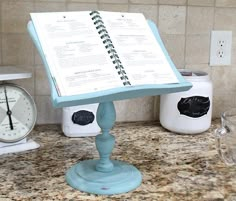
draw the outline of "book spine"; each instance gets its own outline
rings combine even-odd
[[[97,11],[94,11],[90,12],[91,19],[93,20],[94,24],[95,25],[99,35],[102,40],[103,44],[104,44],[111,59],[119,76],[122,81],[124,86],[131,85],[127,75],[117,53],[110,37],[108,32],[107,31],[101,16],[100,17],[100,13]]]

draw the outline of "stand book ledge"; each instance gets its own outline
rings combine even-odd
[[[79,95],[67,96],[58,96],[58,94],[52,78],[50,74],[50,70],[43,52],[36,32],[33,24],[30,20],[28,24],[28,31],[43,61],[47,74],[51,89],[51,94],[52,102],[54,107],[67,107],[86,104],[99,103],[99,106],[97,112],[97,122],[103,133],[96,136],[96,146],[100,156],[100,159],[94,160],[88,160],[82,161],[76,164],[69,169],[66,174],[66,180],[71,187],[89,193],[109,195],[123,193],[133,190],[141,184],[142,179],[141,172],[133,166],[124,162],[115,160],[110,160],[110,156],[115,143],[115,137],[110,134],[110,130],[113,126],[116,118],[116,114],[113,101],[118,100],[128,99],[146,96],[152,96],[183,91],[190,89],[192,85],[183,78],[175,67],[168,55],[168,54],[162,42],[156,26],[152,21],[148,20],[148,23],[157,41],[161,47],[179,81],[179,84],[158,84],[123,87],[96,92]]]

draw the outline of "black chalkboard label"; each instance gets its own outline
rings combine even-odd
[[[177,105],[177,107],[181,115],[189,116],[190,117],[194,118],[198,118],[204,115],[206,115],[209,110],[210,106],[210,101],[209,97],[197,96],[193,96],[191,97],[181,98]]]
[[[75,125],[76,124],[83,126],[87,125],[93,122],[95,118],[95,116],[92,112],[84,110],[79,110],[81,111],[74,112],[72,116],[72,121]]]

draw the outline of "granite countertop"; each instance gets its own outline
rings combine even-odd
[[[160,126],[159,122],[116,123],[112,131],[116,138],[116,144],[112,155],[112,159],[122,160],[130,163],[134,165],[141,171],[143,178],[142,184],[135,190],[124,194],[109,196],[104,196],[94,195],[78,191],[68,186],[65,180],[65,172],[73,165],[81,160],[98,158],[98,154],[96,150],[94,141],[96,137],[76,138],[69,138],[63,135],[60,125],[44,125],[36,126],[30,137],[41,145],[40,149],[13,154],[4,155],[0,156],[0,200],[6,201],[15,200],[82,200],[145,200],[172,201],[179,200],[184,201],[188,200],[195,201],[219,201],[223,200],[232,201],[236,201],[236,167],[227,167],[220,161],[215,148],[215,140],[212,132],[220,125],[219,120],[214,120],[209,131],[196,135],[183,135],[171,133]]]

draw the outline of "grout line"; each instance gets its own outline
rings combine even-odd
[[[213,69],[211,65],[210,67],[210,63],[211,49],[211,32],[210,34],[210,38],[209,41],[210,39],[209,46],[210,46],[209,49],[209,60],[208,64],[210,68],[210,77],[212,81],[213,79],[213,73],[214,67]],[[212,18],[213,22],[213,25],[212,30],[215,30],[215,21],[216,7],[216,0],[214,0],[214,5],[213,10],[214,8],[213,15],[213,20]]]
[[[36,93],[36,71],[37,73],[36,68],[36,50],[37,52],[35,45],[33,44],[33,70],[34,76],[33,74],[34,84],[34,96],[35,98],[37,94]],[[33,10],[36,11],[36,4],[34,0],[33,5]],[[33,41],[31,42],[33,43]]]
[[[188,4],[186,5],[186,9],[185,24],[185,37],[184,52],[184,70],[186,67],[186,54],[187,40],[187,27],[188,13]]]
[[[2,66],[3,62],[3,54],[2,47],[3,41],[3,37],[2,22],[2,2],[0,2],[0,20],[1,18],[0,23],[0,45],[1,49],[0,54],[0,63]]]

